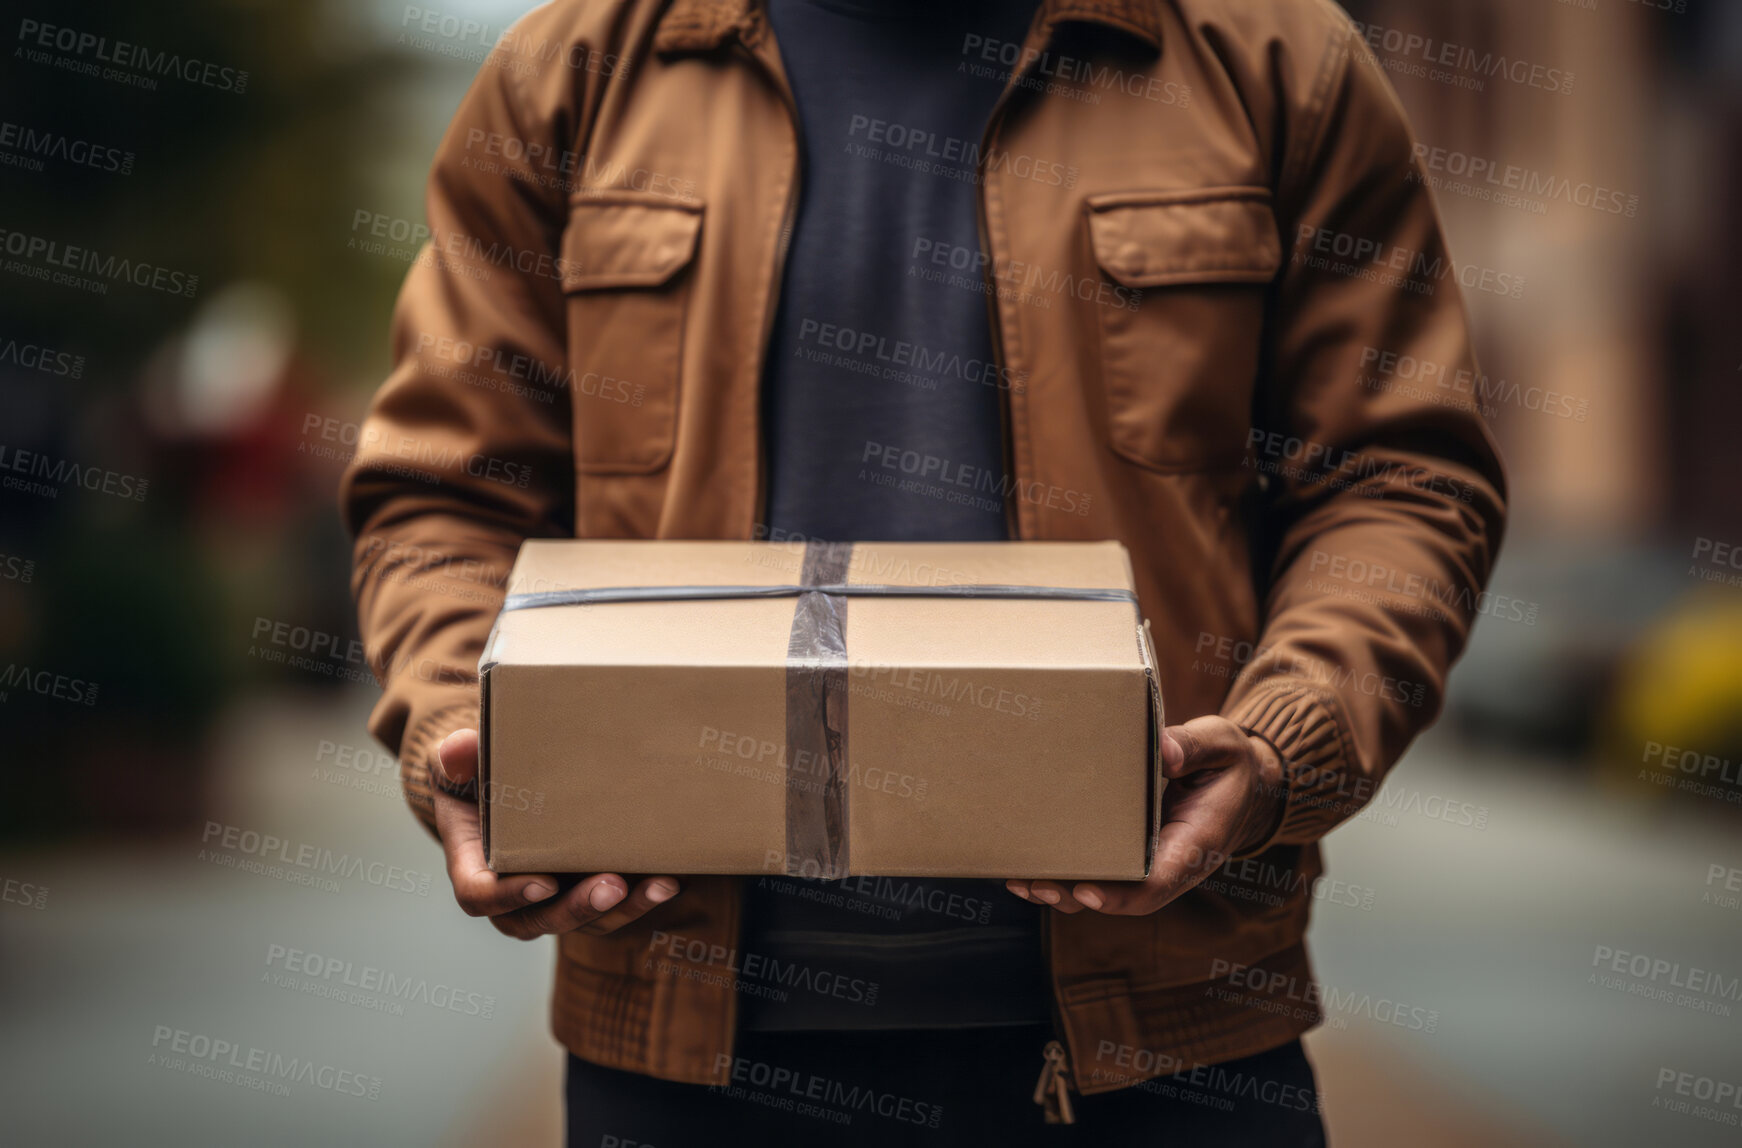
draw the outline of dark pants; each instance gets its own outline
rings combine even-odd
[[[1048,1126],[1032,1095],[1050,1030],[1028,1027],[870,1033],[740,1033],[731,1086],[716,1088],[674,1083],[603,1068],[569,1056],[566,1090],[569,1148],[714,1148],[748,1143],[767,1148],[822,1145],[971,1145],[975,1148],[1067,1145],[1122,1146],[1309,1148],[1325,1144],[1312,1068],[1299,1042],[1244,1059],[1089,1097],[1073,1095],[1076,1124]]]

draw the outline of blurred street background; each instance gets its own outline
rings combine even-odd
[[[553,946],[512,942],[456,911],[436,847],[402,805],[394,767],[363,729],[376,689],[346,644],[356,637],[336,491],[365,403],[388,369],[387,320],[408,259],[367,250],[368,219],[422,222],[422,183],[439,137],[490,45],[530,5],[502,0],[181,0],[160,6],[76,0],[8,4],[6,28],[45,21],[214,61],[206,81],[123,82],[12,54],[0,74],[0,230],[116,254],[153,272],[100,290],[43,282],[0,257],[0,470],[26,451],[50,458],[61,476],[0,488],[0,1141],[9,1144],[553,1144],[560,1128],[560,1051],[545,1031]],[[1710,0],[1365,0],[1349,4],[1410,112],[1458,264],[1505,274],[1518,292],[1465,291],[1485,378],[1476,394],[1503,445],[1512,481],[1512,520],[1495,583],[1440,724],[1399,765],[1370,809],[1327,839],[1330,874],[1365,891],[1360,906],[1319,902],[1310,941],[1332,1005],[1310,1040],[1335,1145],[1697,1145],[1742,1143],[1742,1109],[1703,1105],[1679,1080],[1742,1081],[1742,443],[1742,4]],[[296,1084],[281,1096],[194,1074],[165,1050],[199,1037],[331,1065],[362,1085]],[[252,841],[359,858],[355,876],[300,884]],[[1499,73],[1421,62],[1428,40],[1525,63]],[[267,640],[274,627],[300,628],[332,648],[299,662]],[[1513,166],[1546,193],[1498,195],[1480,171]],[[420,986],[400,1000],[345,985],[374,977]],[[87,145],[44,152],[24,145],[23,128]]]

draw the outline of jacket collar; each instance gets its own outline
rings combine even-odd
[[[658,26],[654,46],[660,54],[713,50],[735,35],[753,48],[762,39],[766,26],[761,0],[673,0]],[[1069,21],[1094,23],[1114,28],[1138,39],[1157,50],[1161,45],[1161,22],[1157,0],[1041,0],[1041,30],[1049,38],[1054,25]]]

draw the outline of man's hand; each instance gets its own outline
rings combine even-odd
[[[1213,873],[1231,858],[1267,842],[1282,817],[1284,790],[1283,764],[1268,742],[1251,736],[1223,717],[1208,716],[1165,729],[1162,742],[1163,772],[1169,782],[1163,800],[1163,822],[1149,876],[1141,882],[1078,883],[1069,888],[1053,880],[1010,880],[1006,886],[1019,897],[1073,914],[1085,908],[1115,915],[1147,915],[1158,910]]]
[[[445,851],[447,871],[460,907],[470,916],[488,916],[497,930],[524,941],[546,934],[580,931],[591,934],[607,934],[632,922],[679,892],[680,885],[672,876],[642,879],[630,893],[629,883],[621,875],[605,873],[584,877],[558,894],[561,883],[557,877],[541,875],[498,876],[485,864],[480,819],[477,804],[436,788],[434,797],[437,829]],[[441,768],[450,784],[460,786],[476,777],[478,766],[478,730],[464,729],[447,736],[438,749]]]

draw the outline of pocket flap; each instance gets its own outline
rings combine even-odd
[[[1145,288],[1187,283],[1268,283],[1281,265],[1281,248],[1268,189],[1256,187],[1227,187],[1163,192],[1118,193],[1093,196],[1086,202],[1091,238],[1097,263],[1112,279],[1128,287]]]
[[[703,215],[700,202],[649,202],[617,196],[589,196],[571,201],[569,221],[562,238],[562,287],[567,292],[606,288],[660,286],[692,260]]]

